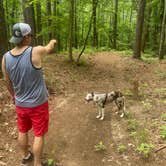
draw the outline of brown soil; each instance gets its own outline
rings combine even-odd
[[[64,60],[64,55],[51,55],[45,58],[44,69],[45,76],[48,87],[51,94],[49,99],[50,107],[50,125],[49,132],[46,137],[46,144],[43,158],[47,158],[54,159],[58,166],[141,166],[154,166],[158,165],[162,166],[166,166],[166,148],[156,153],[154,151],[162,146],[166,143],[160,136],[160,126],[166,125],[166,123],[160,116],[166,112],[166,62],[147,63],[127,57],[113,53],[96,53],[95,55],[87,56],[87,64],[79,67],[74,66]],[[145,128],[148,134],[142,134],[149,144],[155,145],[155,149],[146,160],[138,153],[137,148],[142,139],[138,136],[134,139],[131,135],[128,124],[129,116],[122,118],[115,114],[116,107],[113,103],[106,106],[106,116],[103,122],[95,119],[97,111],[96,106],[91,103],[86,104],[84,98],[87,92],[107,92],[119,89],[126,95],[126,107],[127,115],[132,115],[134,119],[138,122],[135,132],[140,134]],[[16,166],[19,165],[20,153],[17,143],[17,130],[15,126],[16,119],[15,114],[14,107],[11,103],[9,96],[5,89],[4,84],[1,79],[0,84],[1,113],[0,111],[0,165]],[[139,85],[139,96],[136,100],[132,94],[134,93],[133,86],[135,78]],[[103,151],[96,151],[95,146],[102,142],[106,149]],[[121,143],[127,148],[123,153],[119,153],[117,149]],[[31,134],[30,142],[33,138]]]

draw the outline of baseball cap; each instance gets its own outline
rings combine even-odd
[[[30,25],[25,23],[17,23],[13,25],[12,34],[13,35],[9,41],[10,43],[19,44],[23,39],[23,37],[29,34],[31,34],[31,30],[32,32]]]

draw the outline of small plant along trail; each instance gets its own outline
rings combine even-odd
[[[87,57],[87,62],[84,66],[76,67],[65,61],[62,55],[51,55],[45,58],[44,65],[44,73],[48,88],[51,94],[49,99],[50,107],[50,127],[45,142],[46,146],[44,150],[44,159],[54,159],[58,166],[118,166],[122,165],[129,166],[157,166],[155,165],[166,166],[165,148],[155,153],[156,150],[162,148],[166,143],[166,131],[165,127],[166,123],[166,95],[166,72],[165,74],[166,62],[161,62],[147,63],[117,54],[118,53],[97,53],[93,56]],[[14,165],[18,165],[20,153],[17,144],[17,134],[15,124],[15,114],[13,105],[10,102],[8,94],[1,104],[1,111],[0,115],[1,125],[0,132],[2,136],[0,138],[0,164]],[[84,99],[87,92],[108,92],[114,90],[121,90],[125,96],[126,100],[126,116],[122,118],[115,114],[116,108],[113,102],[106,107],[105,118],[103,122],[96,119],[97,110],[96,106],[91,103],[86,104]],[[135,91],[133,90],[135,78],[138,80],[139,99],[135,99],[134,95]],[[7,94],[2,82],[0,82],[1,96]],[[34,139],[31,136],[30,140]]]

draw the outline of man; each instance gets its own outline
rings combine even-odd
[[[45,83],[43,79],[41,65],[41,58],[46,54],[52,52],[56,44],[56,40],[52,40],[45,46],[41,46],[31,47],[32,35],[31,28],[28,24],[24,23],[18,23],[13,26],[13,35],[10,41],[16,45],[13,49],[9,51],[3,56],[2,63],[2,70],[8,91],[9,91],[13,99],[16,106],[17,120],[18,128],[19,132],[18,137],[18,141],[22,151],[23,155],[22,164],[25,164],[34,158],[34,166],[46,166],[49,164],[45,163],[45,164],[41,162],[41,157],[44,144],[44,135],[47,133],[48,129],[49,114],[48,111],[48,94]],[[28,131],[33,128],[34,135],[33,152],[29,151],[28,142]]]

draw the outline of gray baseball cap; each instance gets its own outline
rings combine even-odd
[[[23,37],[29,34],[31,34],[31,30],[32,32],[30,25],[25,23],[17,23],[13,25],[12,34],[13,35],[9,41],[10,43],[19,44],[23,39]]]

